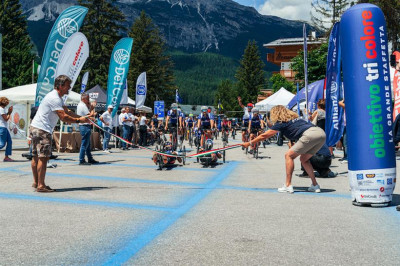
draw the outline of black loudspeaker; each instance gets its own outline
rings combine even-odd
[[[396,56],[395,55],[391,55],[390,58],[390,66],[394,68],[396,67]]]

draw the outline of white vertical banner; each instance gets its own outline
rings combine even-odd
[[[84,64],[89,56],[89,46],[88,41],[84,34],[77,32],[69,37],[61,51],[58,61],[55,77],[57,77],[60,75],[65,75],[72,79],[71,89],[74,85]],[[64,95],[64,102],[66,101],[67,95]]]
[[[144,72],[140,74],[137,80],[136,87],[136,108],[140,108],[144,106],[145,101],[147,92],[147,85],[146,72]]]
[[[85,73],[82,79],[81,86],[81,90],[80,92],[81,94],[85,92],[88,81],[89,76],[89,72],[85,72]]]

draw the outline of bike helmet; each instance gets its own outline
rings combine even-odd
[[[251,103],[248,103],[247,106],[249,108],[253,108],[255,106]]]
[[[179,106],[175,103],[174,103],[171,105],[171,109],[177,109],[178,107]]]
[[[206,107],[208,106],[202,106],[201,109],[202,112],[206,112],[208,108]]]
[[[189,117],[193,117],[193,114],[191,113],[190,112]]]
[[[206,145],[205,145],[207,150],[211,150],[213,147],[213,143],[212,139],[207,139],[206,141]]]
[[[253,113],[258,113],[259,111],[260,110],[256,107],[255,107],[252,109]]]

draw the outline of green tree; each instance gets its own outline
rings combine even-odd
[[[314,50],[308,51],[308,79],[309,83],[311,83],[321,79],[324,79],[326,74],[327,57],[328,49],[328,43],[323,43],[321,46]],[[296,72],[295,79],[301,81],[299,85],[304,86],[304,53],[301,49],[296,57],[292,58],[292,70]]]
[[[295,87],[293,83],[288,81],[288,80],[281,75],[277,73],[278,74],[273,74],[271,78],[269,80],[272,84],[272,88],[274,93],[278,91],[279,89],[283,87],[287,90],[290,91],[294,91]]]
[[[400,1],[396,0],[360,0],[359,3],[371,3],[376,5],[380,7],[384,13],[387,25],[388,33],[388,38],[389,42],[391,42],[393,47],[393,51],[397,50],[398,52],[400,49]]]
[[[84,21],[81,31],[87,38],[90,45],[90,56],[86,62],[82,72],[89,71],[90,73],[90,78],[88,85],[93,86],[97,84],[104,88],[107,86],[108,70],[112,51],[115,45],[121,37],[121,32],[127,31],[124,26],[125,20],[125,16],[114,4],[116,0],[78,0],[79,4],[88,8],[89,10]]]
[[[131,58],[131,64],[128,82],[129,93],[131,96],[135,95],[136,80],[140,73],[145,72],[147,73],[147,90],[146,103],[151,106],[156,99],[165,100],[168,104],[175,100],[174,99],[175,91],[176,87],[174,83],[173,67],[173,63],[170,56],[166,55],[166,51],[165,44],[161,37],[159,29],[157,27],[146,13],[142,11],[139,18],[136,19],[130,31],[129,36],[133,38],[133,44]]]
[[[334,24],[339,21],[343,13],[352,5],[354,5],[355,1],[347,0],[313,0],[311,3],[312,8],[310,12],[311,18],[311,22],[314,27],[328,36]]]
[[[266,84],[264,67],[265,65],[260,57],[260,53],[255,40],[249,42],[240,61],[240,65],[237,70],[235,77],[238,82],[238,93],[242,98],[243,102],[249,102],[247,101],[255,102],[260,91],[260,89],[265,88]]]
[[[32,53],[33,46],[29,37],[27,30],[27,25],[25,16],[22,13],[21,5],[18,0],[2,0],[0,3],[0,32],[2,35],[2,44],[3,48],[2,55],[3,62],[2,69],[2,84],[4,89],[25,84],[31,83],[32,67],[32,63],[34,56]]]
[[[237,109],[238,106],[236,96],[236,92],[235,83],[231,80],[227,79],[229,80],[222,80],[218,86],[217,89],[215,97],[215,103],[214,101],[215,106],[218,106],[218,103],[221,103],[223,107],[223,112],[233,111]],[[240,111],[240,106],[239,109]]]

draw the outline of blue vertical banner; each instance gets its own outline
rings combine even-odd
[[[162,118],[162,120],[165,116],[165,105],[164,101],[155,101],[154,104],[154,114],[157,114],[158,116],[158,118]]]
[[[71,6],[62,12],[54,23],[47,40],[41,63],[41,67],[38,78],[35,100],[35,106],[38,106],[42,100],[54,87],[54,83],[59,56],[68,38],[73,34],[79,31],[79,30],[88,11],[87,8],[80,6]]]
[[[340,139],[343,133],[344,127],[344,123],[343,118],[344,112],[343,108],[339,107],[339,102],[341,99],[341,57],[340,34],[340,24],[336,23],[332,29],[329,41],[328,54],[327,61],[326,84],[326,119],[325,123],[326,143],[329,147],[333,147]]]
[[[342,17],[340,25],[340,37],[342,53],[343,79],[345,90],[346,124],[346,130],[348,146],[348,157],[349,179],[354,204],[378,204],[377,206],[387,205],[392,199],[392,194],[395,187],[396,177],[396,162],[392,126],[393,119],[392,114],[392,95],[389,66],[389,58],[386,22],[382,10],[377,6],[370,4],[358,4],[347,10]]]
[[[113,108],[112,117],[115,115],[119,107],[124,90],[129,68],[131,51],[133,42],[133,38],[122,38],[115,46],[111,56],[108,76],[107,89],[107,106],[112,104]]]

